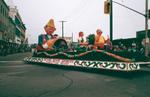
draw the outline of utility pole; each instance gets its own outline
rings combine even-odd
[[[62,23],[62,38],[64,38],[64,22],[68,22],[66,21],[58,21]]]
[[[114,1],[110,0],[110,41],[113,41],[113,2]]]
[[[109,15],[110,19],[110,41],[113,41],[113,0],[106,0],[104,3],[104,13],[107,14],[111,14]]]
[[[148,0],[146,0],[145,3],[145,56],[148,56],[149,51],[148,42],[149,44],[148,31],[148,17],[149,19],[148,12]]]
[[[72,44],[73,42],[73,32],[72,34]]]

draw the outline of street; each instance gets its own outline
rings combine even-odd
[[[136,72],[129,73],[122,72],[94,70],[84,70],[77,68],[68,68],[62,67],[52,66],[41,64],[29,64],[22,62],[23,58],[27,56],[31,56],[31,54],[29,53],[17,53],[19,54],[15,54],[3,57],[0,57],[0,97],[150,97],[150,91],[149,93],[150,87],[150,68],[146,67],[143,67],[140,71]]]

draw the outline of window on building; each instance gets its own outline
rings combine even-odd
[[[2,6],[1,4],[1,6],[1,14],[3,9]]]
[[[5,9],[3,9],[3,14],[5,17]]]
[[[4,8],[4,16],[6,16],[6,10]]]
[[[2,6],[2,13],[4,16],[4,8]]]
[[[0,4],[0,14],[1,12],[2,6]]]

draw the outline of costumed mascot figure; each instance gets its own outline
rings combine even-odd
[[[68,48],[67,43],[64,39],[59,39],[53,35],[54,31],[56,30],[55,26],[54,21],[53,19],[50,19],[48,23],[44,26],[44,31],[45,29],[46,34],[39,35],[39,39],[38,37],[39,41],[38,39],[38,44],[42,50],[49,50],[64,49],[64,48],[67,49]]]

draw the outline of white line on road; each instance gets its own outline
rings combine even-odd
[[[18,63],[23,61],[0,61],[0,63]]]

